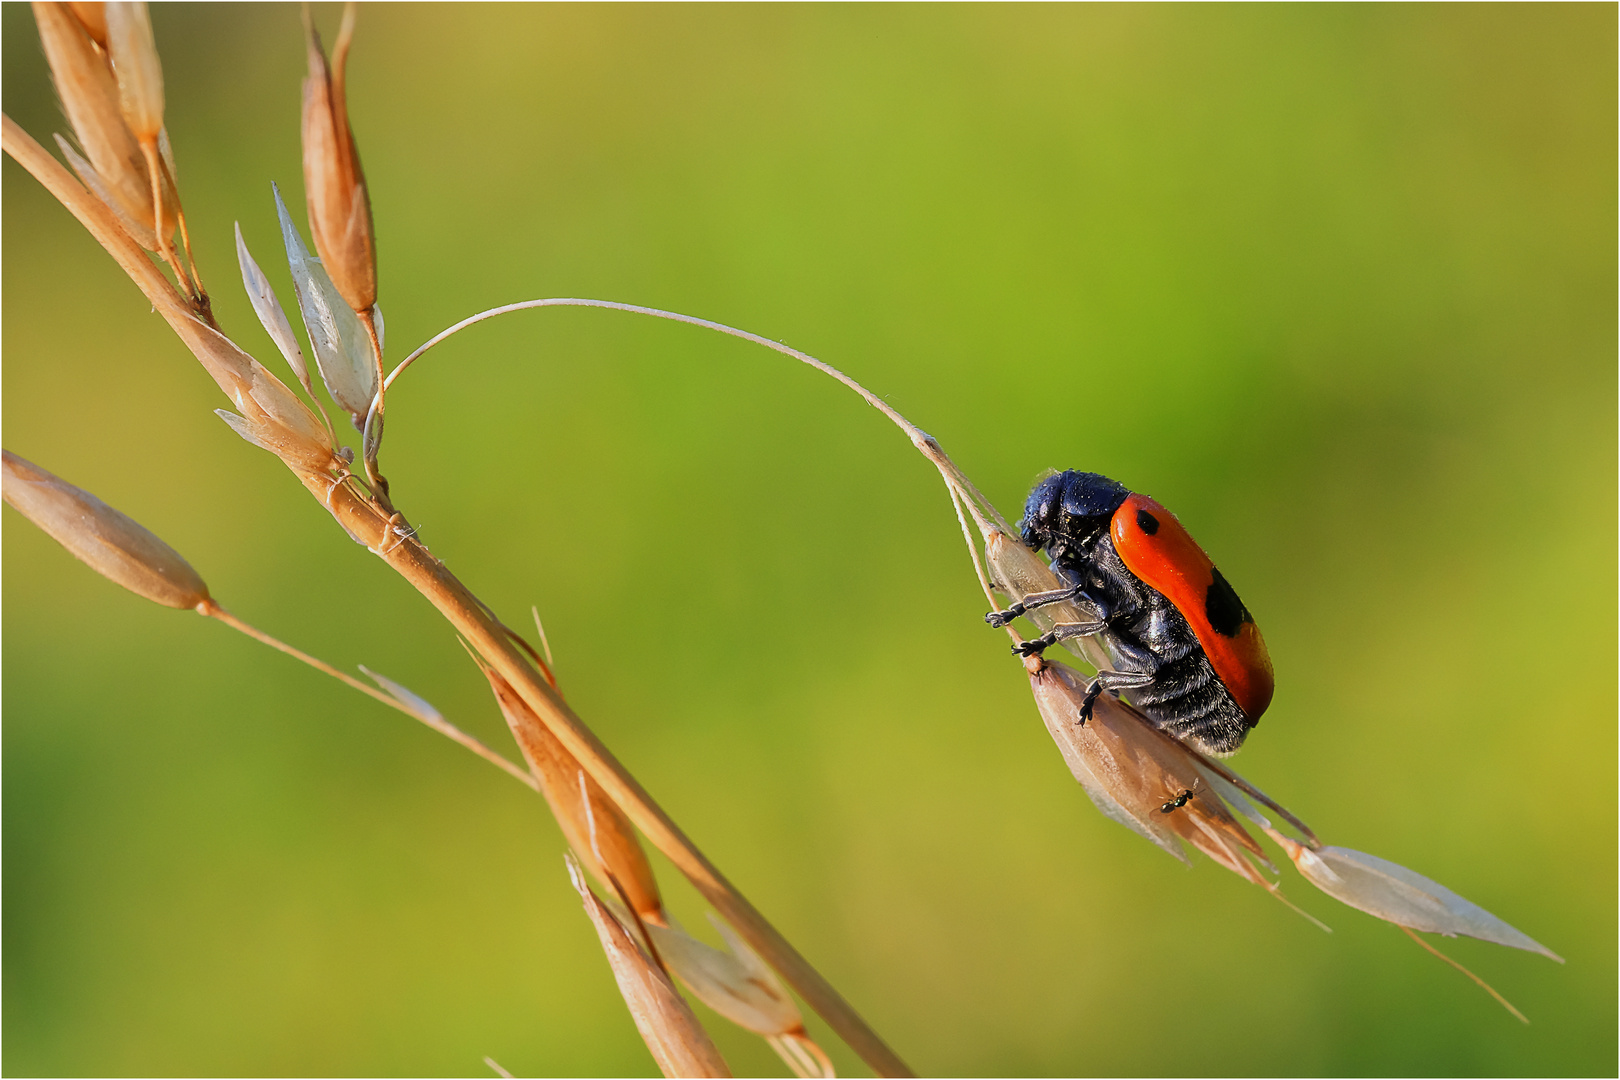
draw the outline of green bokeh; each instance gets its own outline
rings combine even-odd
[[[1567,965],[1466,940],[1446,945],[1532,1017],[1527,1028],[1390,927],[1334,904],[1285,868],[1287,894],[1336,929],[1332,937],[1203,859],[1188,870],[1093,811],[1048,741],[1001,635],[991,632],[938,478],[879,416],[826,378],[740,341],[621,314],[555,310],[510,316],[441,347],[392,394],[385,465],[399,500],[437,554],[514,625],[539,605],[570,700],[682,825],[917,1069],[942,1074],[1613,1074],[1616,1062],[1616,12],[1614,6],[1118,7],[415,7],[366,6],[351,69],[351,103],[375,208],[391,355],[484,306],[545,295],[610,297],[722,320],[804,348],[849,371],[934,434],[1008,514],[1045,466],[1102,470],[1174,507],[1260,618],[1280,676],[1277,700],[1236,766],[1334,841],[1399,861],[1448,884],[1568,957]],[[520,1075],[652,1072],[561,867],[562,840],[537,798],[436,735],[213,623],[145,603],[92,575],[8,509],[4,518],[4,1068],[9,1074],[476,1074],[486,1053]],[[233,611],[332,662],[391,674],[489,741],[505,739],[483,682],[429,605],[335,527],[280,466],[212,417],[221,395],[79,226],[9,160],[4,167],[4,444],[117,504],[186,554]],[[234,282],[233,218],[284,296],[269,180],[301,202],[297,115],[302,57],[296,7],[155,8],[183,196],[222,324],[264,361],[275,357]],[[4,8],[4,108],[37,138],[61,128],[25,6]],[[739,1073],[781,1071],[762,1043],[715,1021],[715,1036]],[[696,897],[661,867],[678,913],[701,925]]]

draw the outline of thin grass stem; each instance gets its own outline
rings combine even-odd
[[[402,360],[380,385],[365,426],[369,431],[373,416],[380,418],[384,393],[398,377],[430,349],[464,329],[500,315],[545,307],[587,307],[632,313],[687,324],[755,343],[812,367],[849,387],[901,429],[915,447],[939,469],[948,486],[961,492],[982,532],[987,531],[986,515],[1007,533],[1014,532],[991,503],[953,462],[933,437],[915,425],[880,397],[844,372],[802,351],[757,334],[711,320],[656,308],[613,301],[584,298],[544,298],[500,306],[470,316],[434,336]]]
[[[243,621],[210,600],[198,607],[199,613],[216,620],[260,642],[278,650],[332,677],[386,705],[410,716],[495,765],[532,789],[538,791],[539,785],[535,777],[479,740],[440,718],[425,716],[412,710],[382,690],[369,685],[313,656],[283,642]]]

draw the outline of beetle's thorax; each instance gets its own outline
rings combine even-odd
[[[1088,544],[1108,532],[1112,516],[1130,493],[1124,486],[1098,474],[1071,470],[1047,476],[1035,485],[1027,500],[1021,528],[1025,541],[1034,547],[1046,549],[1054,558]]]

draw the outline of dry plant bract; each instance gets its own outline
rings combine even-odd
[[[575,859],[567,858],[567,870],[597,934],[628,1009],[650,1052],[665,1077],[726,1077],[732,1074],[696,1017],[665,974],[622,923],[590,889]]]
[[[909,1068],[696,846],[568,706],[547,663],[433,556],[395,506],[376,464],[386,389],[439,342],[480,321],[518,311],[579,305],[672,320],[750,341],[811,366],[848,386],[900,428],[944,479],[987,601],[1056,590],[1059,581],[931,437],[853,379],[805,353],[752,333],[696,317],[613,301],[549,297],[491,309],[462,320],[412,352],[385,377],[371,206],[347,112],[345,74],[356,10],[348,6],[329,65],[312,23],[307,26],[302,128],[308,223],[319,258],[311,256],[277,191],[273,193],[296,300],[324,389],[360,431],[364,478],[349,473],[354,454],[326,419],[300,343],[274,291],[237,230],[238,264],[256,316],[321,415],[218,328],[189,255],[189,282],[169,241],[185,228],[163,116],[163,80],[144,4],[36,4],[34,8],[47,58],[79,150],[58,140],[78,180],[8,117],[3,120],[3,149],[45,186],[108,251],[224,392],[234,409],[219,413],[239,436],[277,456],[343,529],[426,597],[457,633],[486,677],[527,767],[520,766],[452,726],[433,706],[397,682],[370,672],[375,688],[261,632],[218,606],[190,564],[150,532],[94,497],[7,452],[3,497],[98,572],[149,599],[223,622],[436,729],[544,795],[574,854],[567,867],[638,1028],[666,1076],[727,1075],[725,1064],[675,987],[671,973],[720,1015],[766,1038],[798,1076],[831,1076],[829,1059],[808,1036],[791,988],[879,1075],[910,1075]],[[1302,822],[1220,762],[1158,730],[1126,700],[1104,693],[1085,714],[1096,676],[1034,656],[1023,662],[1038,711],[1074,775],[1101,812],[1181,859],[1186,845],[1277,896],[1276,870],[1240,817],[1279,844],[1308,882],[1337,899],[1407,929],[1472,936],[1557,958],[1551,951],[1440,885],[1385,860],[1321,843]],[[668,912],[642,840],[664,854],[706,900],[726,948],[714,948],[686,933]],[[1027,613],[1043,631],[1088,617],[1066,601]],[[1111,660],[1091,637],[1070,637],[1061,643],[1096,672]],[[613,893],[606,904],[587,886],[581,864]],[[145,251],[160,253],[176,277],[168,279]],[[1294,834],[1275,828],[1259,807],[1276,814]]]

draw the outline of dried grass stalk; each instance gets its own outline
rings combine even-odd
[[[334,486],[329,475],[295,467],[293,472],[350,536],[371,549],[425,596],[509,684],[610,799],[620,807],[644,836],[673,862],[697,889],[880,1076],[908,1076],[912,1071],[842,997],[700,851],[575,714],[512,641],[504,626],[418,541],[395,532],[395,518],[380,501],[363,497],[346,485]],[[8,117],[0,118],[4,149],[69,209],[117,261],[188,344],[201,340],[191,325],[189,306],[118,226],[113,214]]]

